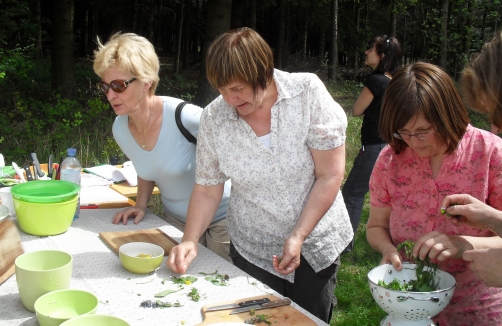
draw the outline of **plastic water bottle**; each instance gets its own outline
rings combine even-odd
[[[60,174],[60,180],[63,180],[73,182],[80,186],[81,182],[81,173],[82,165],[76,157],[76,148],[67,148],[67,157],[63,161],[61,165]],[[79,217],[80,209],[80,193],[78,196],[78,202],[73,221]]]

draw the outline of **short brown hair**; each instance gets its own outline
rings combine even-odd
[[[484,45],[481,53],[475,55],[473,59],[466,65],[461,77],[461,86],[464,99],[467,105],[474,110],[484,113],[488,112],[485,107],[480,104],[480,96],[485,95],[490,102],[484,104],[494,104],[495,106],[489,116],[492,123],[499,128],[502,128],[502,31],[498,31],[493,39]]]
[[[427,63],[419,62],[404,67],[394,76],[387,87],[382,104],[379,129],[382,139],[389,143],[395,153],[399,154],[408,146],[405,141],[395,138],[393,134],[404,127],[410,120],[422,114],[427,121],[433,125],[436,135],[446,146],[445,154],[449,154],[456,150],[457,146],[464,134],[469,121],[468,114],[457,89],[455,85],[447,73],[437,66]]]
[[[274,67],[273,62],[273,54],[267,42],[256,32],[249,28],[241,28],[239,29],[231,30],[219,36],[211,45],[208,50],[206,61],[206,74],[209,82],[216,90],[229,84],[229,83],[237,81],[245,83],[251,86],[255,94],[258,88],[266,89],[268,83],[272,80]]]

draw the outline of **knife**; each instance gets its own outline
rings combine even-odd
[[[32,181],[34,180],[33,176],[31,172],[30,165],[28,164],[26,164],[23,168],[25,171],[27,181]]]
[[[52,154],[49,155],[48,164],[48,177],[51,178],[52,178],[53,172],[53,158]]]
[[[32,153],[31,152],[30,157],[34,166],[34,173],[38,175],[38,177],[41,177],[45,175],[42,171],[40,165],[39,161],[38,160],[37,155],[36,153]],[[37,178],[37,176],[34,177]]]
[[[290,305],[292,301],[288,298],[284,298],[284,299],[272,301],[270,302],[256,305],[248,306],[240,308],[233,310],[229,313],[230,315],[255,310],[267,309],[281,306]]]
[[[245,301],[239,303],[213,306],[206,309],[206,312],[216,311],[229,309],[240,308],[267,303],[271,300],[267,298],[262,298],[264,299],[260,299]]]

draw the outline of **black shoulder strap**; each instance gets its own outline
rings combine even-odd
[[[181,119],[181,112],[183,108],[188,102],[183,101],[176,107],[175,114],[175,120],[178,127],[180,131],[188,141],[194,144],[197,144],[197,140],[183,125]]]

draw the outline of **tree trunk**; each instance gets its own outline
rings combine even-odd
[[[40,0],[32,0],[31,7],[32,5],[33,14],[32,19],[33,23],[36,28],[35,39],[35,46],[34,53],[35,57],[39,58],[43,56],[42,40],[41,31],[42,31],[41,24],[41,13]]]
[[[178,15],[178,25],[176,39],[176,52],[174,65],[173,72],[174,74],[178,74],[180,70],[180,64],[182,37],[183,26],[184,8],[184,0],[180,0],[180,9]]]
[[[277,45],[275,51],[275,67],[279,69],[283,69],[283,63],[285,46],[286,30],[286,0],[279,0],[279,23],[278,34]]]
[[[256,31],[257,24],[256,23],[256,0],[249,0],[249,23],[248,27],[249,27]]]
[[[232,0],[207,0],[207,9],[206,30],[204,43],[205,43],[201,68],[198,81],[198,88],[194,103],[204,108],[208,104],[215,98],[218,96],[218,92],[210,85],[206,77],[206,61],[207,49],[212,42],[220,35],[225,32],[230,28],[231,8],[231,4]]]
[[[331,22],[330,49],[329,53],[328,76],[328,80],[335,81],[336,79],[336,73],[338,62],[338,52],[337,48],[338,36],[337,37],[338,31],[338,0],[332,0],[331,5],[332,3],[331,10]]]
[[[244,1],[242,0],[234,0],[232,1],[231,22],[231,29],[235,29],[238,28],[243,27],[243,23],[244,5]]]
[[[319,57],[321,61],[324,61],[325,49],[325,32],[323,28],[320,32],[319,49]]]
[[[184,70],[188,68],[190,64],[190,54],[191,32],[191,23],[192,5],[192,1],[190,0],[186,3],[185,17],[184,22],[184,35],[185,35],[183,39],[183,68]]]
[[[52,31],[51,80],[52,88],[57,91],[65,98],[72,99],[76,99],[77,95],[77,88],[74,67],[74,54],[73,50],[74,38],[73,32],[74,18],[74,0],[54,0],[52,4],[53,8],[52,17]]]
[[[449,0],[443,0],[442,3],[441,34],[440,39],[441,44],[440,63],[440,67],[442,67],[445,71],[447,67],[447,43],[448,45],[447,32],[448,12]]]
[[[360,17],[360,8],[359,4],[355,3],[354,6],[355,4],[356,26],[356,35],[360,36],[359,35]],[[354,56],[354,68],[357,69],[358,69],[359,65],[359,51],[355,51]]]
[[[469,60],[470,54],[470,48],[472,40],[472,29],[473,31],[472,21],[473,8],[474,8],[472,1],[474,0],[470,0],[468,1],[467,2],[467,10],[468,14],[466,18],[465,29],[464,48],[464,52],[466,60],[466,61]]]
[[[393,11],[391,11],[390,22],[390,29],[389,34],[391,37],[395,37],[396,35],[397,16],[397,14]]]
[[[307,46],[308,28],[308,21],[305,21],[304,26],[303,37],[302,48],[302,52],[303,60],[306,60],[307,58]]]
[[[82,36],[82,47],[81,49],[84,57],[88,55],[90,41],[89,38],[89,3],[85,2],[84,5],[85,9],[84,16],[84,24]]]

